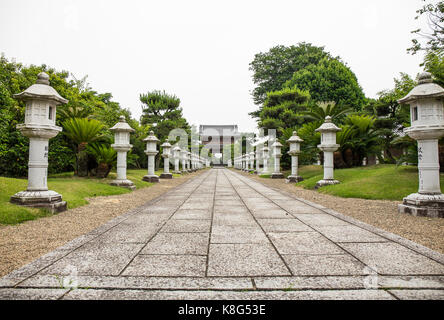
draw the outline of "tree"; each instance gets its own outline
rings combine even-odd
[[[364,108],[369,114],[377,116],[374,126],[381,139],[380,141],[382,149],[385,151],[386,158],[381,160],[390,163],[395,163],[396,161],[390,150],[392,146],[392,141],[397,137],[401,135],[404,128],[410,125],[410,113],[408,105],[400,105],[397,101],[413,89],[416,85],[416,81],[412,79],[407,73],[401,73],[399,79],[394,79],[395,85],[393,89],[388,90],[384,90],[378,93],[380,99],[368,102],[370,103]]]
[[[434,79],[434,83],[435,82],[443,87],[444,87],[444,50],[439,51],[435,51],[429,50],[426,54],[424,60],[424,62],[425,70],[429,72],[433,75]]]
[[[92,155],[95,159],[98,165],[97,170],[97,175],[96,173],[97,178],[106,178],[111,170],[116,161],[117,156],[117,152],[111,147],[104,144],[98,143],[92,143],[87,145],[86,150],[88,154]]]
[[[142,115],[140,121],[142,125],[149,125],[162,144],[166,141],[171,130],[178,128],[186,129],[189,133],[190,127],[182,113],[182,109],[180,106],[180,99],[174,95],[171,95],[163,91],[156,90],[139,96],[142,103]],[[157,157],[156,162],[158,167],[160,163],[160,157]]]
[[[99,121],[93,119],[81,118],[75,118],[66,120],[63,124],[65,131],[65,135],[77,144],[76,164],[76,168],[75,172],[79,177],[83,177],[88,175],[88,158],[86,150],[88,143],[94,142],[100,138],[99,133],[104,129],[104,125]]]
[[[309,92],[300,90],[296,88],[283,88],[285,89],[269,92],[267,93],[267,97],[262,108],[260,110],[258,122],[259,127],[270,129],[275,129],[280,131],[284,128],[300,126],[304,121],[304,117],[301,113],[306,110],[307,103],[310,98]]]
[[[428,51],[442,51],[444,48],[444,1],[440,1],[435,4],[426,4],[416,11],[418,15],[414,18],[418,20],[421,16],[425,15],[427,19],[429,30],[428,31],[424,31],[420,28],[411,32],[417,35],[421,38],[426,40],[426,42],[422,43],[417,39],[412,39],[412,47],[408,48],[407,51],[412,54],[415,54],[419,51],[425,50]]]
[[[310,106],[309,110],[303,113],[307,118],[313,121],[317,121],[322,122],[324,121],[326,116],[330,116],[332,119],[332,121],[339,121],[348,113],[352,112],[353,109],[341,106],[337,104],[333,101],[328,101],[326,102],[320,102]]]
[[[333,101],[338,104],[352,108],[358,112],[366,100],[363,92],[354,73],[342,62],[338,59],[324,58],[317,64],[312,64],[294,73],[291,79],[284,84],[284,87],[296,87],[302,90],[306,90],[310,93],[312,100],[317,102],[326,101]]]
[[[286,47],[281,45],[271,48],[268,52],[256,54],[254,59],[250,64],[249,70],[253,71],[253,81],[256,86],[253,90],[252,94],[255,104],[259,105],[263,103],[267,97],[267,92],[275,91],[281,89],[283,84],[292,77],[293,73],[305,68],[310,65],[319,63],[322,58],[331,58],[330,54],[324,51],[324,47],[316,47],[309,43],[302,42],[295,46]],[[258,113],[254,111],[251,115],[257,117]]]

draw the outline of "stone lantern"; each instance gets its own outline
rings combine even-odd
[[[181,174],[180,167],[179,169],[180,155],[181,151],[180,147],[177,146],[173,148],[174,167],[174,169],[173,173],[177,174]]]
[[[193,172],[191,168],[191,152],[187,151],[187,156],[186,160],[187,158],[186,164],[187,162],[187,171],[189,172]]]
[[[249,154],[247,153],[245,154],[244,155],[244,171],[247,172],[249,171]]]
[[[120,116],[119,121],[116,125],[109,129],[114,132],[115,137],[114,142],[115,143],[110,146],[117,151],[117,178],[110,183],[111,185],[125,187],[133,190],[136,188],[133,182],[127,179],[126,173],[127,167],[127,152],[133,147],[130,143],[130,133],[135,131],[126,122],[124,116]]]
[[[187,173],[186,162],[186,157],[187,151],[185,149],[181,149],[180,152],[180,156],[182,168],[182,173]]]
[[[157,143],[159,140],[154,136],[154,132],[150,130],[148,137],[142,141],[146,141],[147,145],[146,147],[145,154],[147,154],[148,158],[148,174],[143,177],[142,180],[149,182],[159,182],[159,178],[155,173],[155,155],[158,153],[157,148]]]
[[[261,148],[260,150],[259,146],[256,146],[255,156],[256,158],[256,165],[254,173],[257,174],[259,174],[260,166],[260,161],[262,157],[261,156]]]
[[[161,146],[163,149],[162,157],[164,158],[164,170],[162,174],[160,176],[161,179],[172,179],[172,175],[169,171],[169,159],[171,155],[171,144],[167,142],[166,142],[161,145]]]
[[[334,152],[339,148],[339,144],[336,144],[336,132],[343,130],[337,127],[331,120],[331,116],[326,116],[325,121],[316,131],[321,133],[321,144],[317,145],[319,149],[324,152],[324,178],[316,183],[315,189],[325,185],[331,185],[340,183],[339,181],[334,179]]]
[[[255,158],[255,154],[253,151],[249,153],[250,167],[250,171],[254,171],[254,164]]]
[[[303,180],[303,178],[302,177],[298,175],[298,156],[300,153],[300,143],[304,141],[298,136],[297,135],[296,131],[293,131],[293,135],[287,140],[290,146],[290,151],[289,149],[288,153],[291,157],[291,175],[287,177],[288,181],[291,182],[299,182]]]
[[[263,161],[263,174],[267,174],[268,172],[268,164],[269,152],[269,148],[266,146],[265,145],[262,149],[263,155],[262,157]]]
[[[438,139],[444,136],[444,109],[443,105],[444,95],[444,89],[440,86],[432,82],[431,73],[425,72],[419,75],[418,85],[414,88],[403,98],[397,101],[401,104],[410,104],[411,127],[403,129],[405,133],[418,142],[418,158],[419,188],[418,192],[409,195],[403,199],[403,203],[397,206],[400,213],[408,213],[417,216],[444,217],[444,196],[441,192],[440,185]]]
[[[26,191],[22,191],[15,194],[9,200],[15,204],[31,207],[44,208],[53,213],[65,211],[67,207],[66,201],[62,201],[62,196],[56,192],[48,189],[47,184],[48,152],[48,145],[49,139],[54,137],[63,129],[55,125],[56,113],[56,106],[69,102],[59,95],[57,91],[49,85],[49,75],[41,71],[36,82],[24,91],[18,94],[14,94],[14,98],[25,101],[26,105],[25,110],[25,124],[17,124],[17,129],[25,136],[29,138],[28,186]]]
[[[273,148],[274,166],[274,171],[271,176],[272,179],[279,179],[284,178],[284,176],[280,171],[280,164],[281,152],[282,144],[277,140],[273,143],[272,148]]]

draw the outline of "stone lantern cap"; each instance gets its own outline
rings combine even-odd
[[[115,124],[112,128],[110,128],[111,131],[122,132],[134,132],[135,130],[129,126],[127,122],[126,123],[125,118],[124,116],[120,116],[119,118],[119,122]]]
[[[273,143],[272,147],[282,147],[283,145],[277,140]]]
[[[171,148],[171,144],[168,142],[164,142],[161,146],[161,147],[166,148]]]
[[[265,145],[262,149],[262,151],[264,151],[268,152],[269,150],[270,149],[266,146]]]
[[[437,98],[444,97],[444,89],[436,83],[433,83],[432,76],[429,72],[424,72],[419,75],[418,80],[418,85],[413,88],[406,96],[398,100],[398,103],[405,104],[419,99],[430,98]]]
[[[334,132],[341,131],[342,129],[338,127],[333,123],[332,124],[332,119],[330,116],[326,116],[325,118],[325,122],[317,129],[314,131],[321,132]]]
[[[32,85],[22,92],[17,94],[12,95],[14,98],[24,100],[38,99],[47,100],[51,100],[57,102],[57,104],[64,104],[68,103],[68,100],[60,96],[58,92],[54,88],[49,85],[49,76],[44,72],[38,73],[38,78],[35,84]]]
[[[150,131],[148,136],[144,139],[143,140],[143,141],[152,142],[158,142],[159,140],[158,138],[154,136],[154,132],[152,131]]]
[[[298,136],[297,137],[297,132],[295,131],[293,131],[293,135],[287,140],[287,142],[292,143],[299,143],[305,141],[302,139]]]

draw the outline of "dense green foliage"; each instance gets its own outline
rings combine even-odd
[[[23,177],[27,175],[27,169],[29,140],[16,129],[16,125],[24,122],[24,103],[13,98],[13,94],[19,93],[35,83],[38,73],[44,71],[50,75],[50,85],[69,101],[66,105],[62,105],[57,108],[57,115],[56,124],[63,127],[63,123],[67,123],[74,118],[84,118],[93,119],[100,122],[105,130],[118,122],[119,116],[124,115],[131,124],[135,123],[130,118],[130,112],[120,107],[118,103],[113,101],[110,93],[99,94],[91,89],[86,82],[86,77],[78,81],[66,71],[57,71],[45,65],[37,66],[24,66],[19,63],[9,61],[2,55],[0,61],[0,112],[2,116],[0,120],[0,175],[7,176]],[[71,171],[76,168],[76,155],[79,143],[74,140],[72,135],[70,139],[66,133],[60,134],[50,140],[49,149],[49,173]],[[105,132],[109,136],[110,140],[110,132]]]
[[[48,185],[50,189],[63,194],[63,200],[68,201],[68,208],[74,208],[88,204],[87,198],[99,196],[116,195],[132,192],[128,189],[109,185],[109,182],[117,177],[115,173],[111,173],[107,179],[77,178],[72,172],[49,176],[48,181]],[[24,221],[36,219],[40,217],[49,215],[49,213],[41,209],[37,209],[19,206],[13,204],[9,202],[10,196],[15,193],[26,189],[27,180],[14,178],[0,177],[0,206],[3,208],[0,211],[0,225],[5,224],[16,224]],[[127,177],[133,181],[138,189],[151,186],[154,184],[143,181],[142,177],[146,174],[146,170],[128,170]]]
[[[299,70],[293,74],[291,79],[284,84],[285,87],[296,87],[300,89],[308,91],[311,95],[311,99],[317,102],[326,101],[333,101],[338,104],[353,108],[355,111],[359,111],[365,101],[364,93],[359,85],[355,74],[342,62],[338,59],[324,58],[317,64],[312,64],[303,69]]]
[[[250,64],[250,70],[253,71],[253,81],[256,86],[252,93],[255,104],[260,104],[264,103],[268,92],[280,90],[285,82],[290,79],[295,72],[303,69],[311,65],[316,65],[324,58],[331,58],[330,54],[325,52],[323,47],[317,47],[304,42],[294,46],[285,47],[281,45],[271,48],[268,52],[256,54],[254,59]]]

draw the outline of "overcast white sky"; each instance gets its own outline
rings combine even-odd
[[[412,37],[410,31],[416,29],[420,23],[414,19],[416,10],[424,4],[419,0],[358,0],[228,1],[164,1],[128,1],[10,0],[0,0],[0,52],[25,64],[46,64],[60,70],[68,70],[78,78],[88,75],[89,84],[100,93],[109,92],[138,119],[141,113],[139,93],[160,89],[179,96],[186,118],[192,124],[238,124],[241,131],[255,130],[257,124],[247,114],[256,109],[250,94],[253,85],[248,67],[256,52],[264,52],[276,45],[291,45],[303,41],[322,46],[334,56],[339,55],[351,68],[367,96],[375,98],[377,91],[393,87],[393,78],[405,71],[414,77],[420,70],[419,63],[423,60],[421,55],[411,56],[406,53]]]

